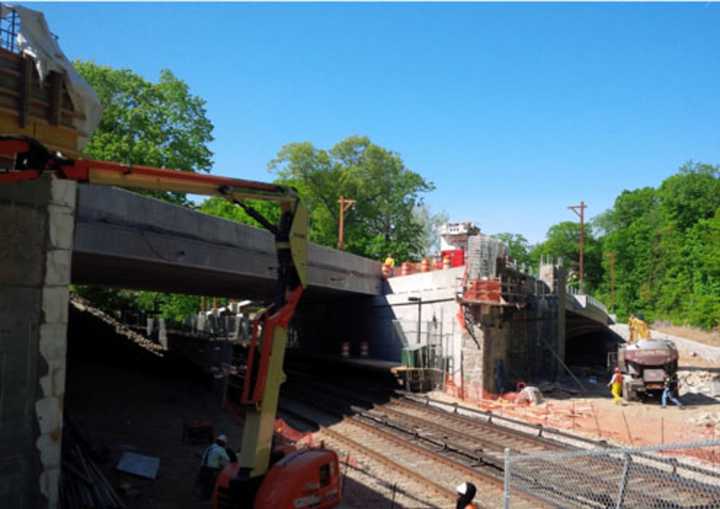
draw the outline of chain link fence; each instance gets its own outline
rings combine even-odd
[[[701,509],[720,508],[720,467],[716,464],[693,462],[681,456],[697,456],[696,451],[703,450],[717,453],[720,449],[720,439],[686,444],[674,444],[652,447],[595,449],[569,452],[526,454],[505,450],[504,509],[512,508],[515,500],[518,507],[524,504],[521,492],[545,500],[551,507],[613,509],[677,509],[686,508]]]

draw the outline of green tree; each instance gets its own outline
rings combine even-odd
[[[96,92],[104,109],[100,123],[85,149],[84,155],[89,158],[197,172],[209,172],[212,166],[212,154],[208,145],[212,140],[212,124],[206,115],[205,100],[191,94],[188,85],[168,70],[163,70],[157,83],[149,82],[129,69],[118,69],[78,60],[74,66]],[[96,287],[77,287],[77,292],[105,309],[133,308],[149,311],[159,310],[165,317],[177,319],[184,311],[197,309],[197,297],[149,292],[120,291]],[[173,203],[188,204],[185,194],[162,192],[144,192]]]
[[[686,231],[701,219],[708,219],[714,216],[716,210],[720,205],[720,180],[717,168],[710,165],[688,163],[682,167],[679,173],[668,178],[662,183],[658,192],[663,213],[667,215],[667,220],[682,231]]]
[[[690,262],[689,266],[691,291],[687,304],[687,322],[707,328],[712,328],[720,326],[720,207],[712,218],[701,220],[693,226],[687,237],[687,257]]]
[[[213,125],[207,117],[204,100],[191,94],[188,85],[168,70],[162,70],[158,83],[151,83],[129,69],[117,69],[85,61],[75,61],[75,67],[96,92],[104,109],[100,123],[83,152],[86,156],[95,159],[199,172],[209,172],[212,166],[212,153],[208,145],[213,139],[212,135]],[[177,193],[155,193],[161,198],[178,203],[186,203],[185,195]]]
[[[522,234],[515,234],[507,232],[492,235],[496,238],[504,243],[508,246],[509,254],[516,262],[519,265],[525,265],[532,270],[537,268],[530,256],[531,247],[527,239]]]
[[[545,241],[533,247],[529,257],[533,264],[537,264],[541,256],[557,259],[562,259],[565,266],[570,268],[572,272],[568,284],[578,286],[580,225],[576,222],[570,221],[565,221],[549,227]],[[602,277],[602,252],[600,244],[594,235],[592,225],[585,224],[584,273],[585,291],[593,291],[598,285]]]
[[[389,254],[399,260],[422,257],[426,246],[424,226],[413,212],[423,204],[421,194],[434,189],[434,185],[406,167],[399,155],[372,143],[368,137],[353,136],[341,141],[329,150],[318,149],[308,142],[285,145],[268,167],[278,175],[278,182],[295,186],[310,211],[311,239],[323,245],[333,246],[337,243],[338,201],[340,195],[356,200],[355,208],[345,217],[345,246],[348,251],[379,260]]]
[[[622,319],[630,313],[643,312],[650,320],[654,314],[654,299],[657,282],[657,258],[660,248],[660,238],[659,234],[661,223],[659,199],[656,190],[648,187],[631,191],[625,191],[618,196],[612,209],[605,213],[600,221],[605,233],[602,240],[603,257],[602,261],[605,271],[605,276],[600,287],[600,296],[606,300],[610,297],[610,258],[614,255],[615,285],[615,310]]]
[[[688,163],[654,189],[649,187],[621,193],[610,210],[600,216],[595,222],[602,234],[602,242],[604,275],[597,290],[598,296],[607,301],[611,294],[610,260],[614,258],[616,312],[622,320],[630,313],[643,312],[649,320],[659,319],[710,328],[720,325],[720,221],[717,214],[720,209],[720,168],[711,165]]]
[[[239,206],[223,198],[217,197],[211,197],[203,202],[197,209],[206,214],[257,227],[262,228],[264,227],[250,216]],[[270,202],[264,201],[248,200],[247,204],[263,215],[267,219],[274,224],[279,220],[279,208]]]
[[[178,294],[144,291],[141,292],[135,292],[135,306],[139,309],[150,314],[156,313],[164,318],[180,322],[184,321],[187,317],[195,313],[200,309],[201,301],[201,296]]]

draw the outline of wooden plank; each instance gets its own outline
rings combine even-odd
[[[77,147],[78,135],[77,131],[60,126],[52,126],[42,122],[34,122],[34,130],[35,138],[44,144],[62,147],[62,151],[68,155],[73,154],[73,158],[78,152]]]
[[[22,58],[18,54],[10,51],[4,48],[0,48],[0,59],[2,59],[19,62]]]
[[[18,121],[18,115],[16,110],[5,110],[4,108],[0,108],[0,131],[6,136],[20,135],[23,136],[33,136],[34,134],[32,127],[20,127]]]
[[[61,120],[62,106],[63,78],[58,72],[52,72],[49,77],[50,83],[50,102],[48,115],[48,119],[51,125],[59,125]]]
[[[18,62],[11,62],[4,60],[0,59],[0,73],[12,76],[19,77],[21,74]]]
[[[20,82],[20,102],[19,121],[20,127],[25,127],[28,125],[32,85],[33,61],[30,57],[26,57],[22,59],[22,78]]]
[[[19,94],[16,86],[14,90],[2,84],[2,79],[0,76],[0,103],[6,106],[10,105],[14,108],[19,102]],[[70,108],[63,107],[61,113],[63,118],[70,122],[75,118],[78,119],[84,119],[84,115],[74,111]],[[50,104],[45,100],[33,98],[31,102],[31,107],[30,116],[33,116],[33,112],[35,108],[39,108],[45,110],[49,108]],[[43,118],[46,116],[42,113],[39,116]]]
[[[19,93],[19,76],[12,76],[0,73],[0,87],[7,89],[8,93],[12,93],[12,94],[17,96]]]
[[[52,126],[48,125],[46,120],[40,121],[31,121],[29,125],[25,127],[19,127],[17,111],[0,108],[0,131],[6,136],[26,136],[35,138],[50,149],[63,152],[66,156],[75,158],[80,156],[77,146],[79,136],[76,130],[60,126]]]

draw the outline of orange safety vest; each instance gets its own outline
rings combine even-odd
[[[623,376],[622,373],[616,373],[613,375],[612,382],[614,384],[622,384],[623,380]]]

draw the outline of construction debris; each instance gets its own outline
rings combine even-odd
[[[62,471],[59,484],[60,502],[60,509],[124,509],[126,506],[116,493],[107,479],[96,464],[91,458],[91,450],[88,444],[80,435],[76,428],[66,421],[63,439]]]
[[[690,423],[701,426],[715,430],[720,430],[720,412],[707,412],[709,413],[704,413],[692,419]]]
[[[560,395],[573,396],[579,395],[581,393],[578,390],[565,384],[556,383],[550,382],[543,382],[539,384],[538,389],[541,394],[553,394],[556,396]]]
[[[103,311],[91,305],[85,300],[72,295],[71,301],[72,305],[78,310],[82,312],[86,312],[91,314],[107,324],[113,327],[116,333],[129,339],[144,349],[156,355],[161,356],[167,351],[167,347],[151,340],[134,331]]]
[[[701,394],[707,396],[715,398],[720,396],[720,374],[709,370],[679,370],[677,373],[681,389],[683,393]]]
[[[529,386],[525,386],[519,393],[515,401],[519,403],[527,402],[533,405],[537,405],[543,403],[543,396],[541,391],[537,387]]]

